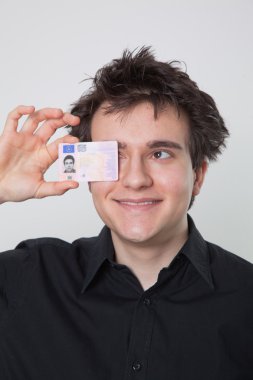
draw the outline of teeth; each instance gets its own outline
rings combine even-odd
[[[119,203],[123,204],[136,206],[143,205],[148,205],[152,204],[157,203],[157,201],[153,201],[137,202],[132,202],[122,201]]]

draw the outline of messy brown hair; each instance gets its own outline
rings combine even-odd
[[[188,117],[189,123],[189,150],[194,170],[199,168],[204,160],[210,161],[215,160],[225,146],[225,140],[229,133],[212,97],[199,89],[196,83],[190,79],[189,75],[181,69],[180,61],[162,62],[155,59],[150,47],[144,47],[136,51],[125,50],[121,58],[115,59],[97,71],[90,89],[73,105],[72,114],[79,116],[81,121],[79,126],[71,129],[71,134],[78,137],[82,141],[91,141],[91,122],[95,113],[102,104],[107,102],[106,113],[116,113],[127,110],[140,102],[147,101],[153,105],[155,119],[161,110],[169,104],[177,108],[179,114],[182,109]]]

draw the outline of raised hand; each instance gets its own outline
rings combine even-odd
[[[44,179],[44,174],[49,167],[58,157],[58,147],[59,143],[73,143],[78,142],[78,138],[68,135],[60,138],[51,143],[47,144],[57,129],[66,125],[76,126],[80,122],[79,118],[56,108],[46,108],[36,111],[33,106],[19,106],[9,113],[4,129],[3,133],[0,137],[0,203],[8,201],[21,201],[32,198],[41,198],[54,195],[60,195],[71,189],[78,187],[78,183],[73,181],[55,182],[46,182]],[[29,115],[22,127],[18,132],[18,125],[19,119],[24,115]]]

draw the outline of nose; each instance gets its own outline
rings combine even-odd
[[[128,161],[120,164],[119,176],[123,186],[136,190],[147,187],[151,186],[153,182],[152,178],[147,166],[141,157],[137,157],[132,158],[127,160]]]

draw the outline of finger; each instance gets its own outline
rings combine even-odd
[[[60,109],[54,108],[45,108],[40,110],[36,111],[30,115],[24,124],[21,130],[21,132],[26,132],[33,133],[37,128],[39,123],[46,120],[51,119],[55,119],[62,118],[64,112]]]
[[[48,120],[41,125],[39,129],[35,132],[35,135],[39,136],[44,143],[47,143],[48,141],[53,135],[57,129],[62,127],[66,124],[62,117],[59,119],[52,119]]]
[[[69,143],[73,144],[79,142],[79,139],[76,137],[70,135],[66,135],[56,140],[47,146],[47,150],[53,162],[54,161],[58,158],[58,148],[60,143],[64,143],[68,144]]]
[[[64,120],[66,125],[75,126],[79,125],[80,123],[80,119],[79,117],[66,112],[63,116],[63,120]]]
[[[35,108],[34,106],[27,106],[21,105],[17,107],[8,114],[6,122],[4,128],[4,132],[12,132],[16,130],[17,130],[18,124],[19,121],[22,116],[31,114],[34,112]]]
[[[47,143],[49,139],[50,139],[57,129],[64,126],[65,125],[69,125],[73,126],[78,125],[80,121],[79,117],[69,114],[64,114],[63,118],[57,119],[51,119],[44,122],[42,126],[34,133],[38,136],[39,136],[44,143]]]
[[[35,195],[34,197],[38,199],[40,199],[49,196],[58,196],[63,194],[67,191],[71,189],[74,189],[79,187],[79,183],[74,181],[64,181],[60,182],[43,182],[37,190]]]

